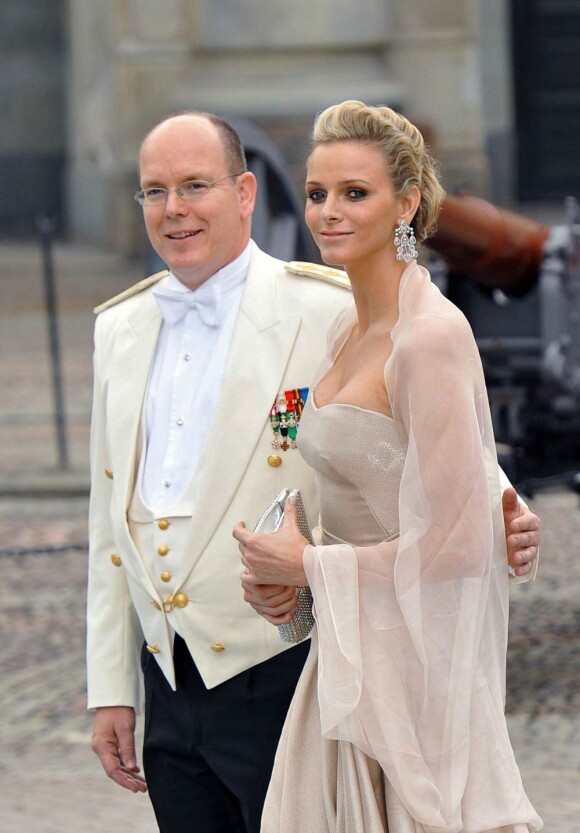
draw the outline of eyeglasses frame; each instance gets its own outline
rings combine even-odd
[[[211,181],[196,179],[186,181],[181,186],[174,188],[165,188],[161,186],[152,186],[165,193],[165,200],[158,203],[149,203],[145,202],[145,189],[141,188],[135,193],[134,198],[137,203],[143,207],[158,207],[162,205],[166,205],[170,193],[175,192],[179,197],[185,201],[193,201],[204,197],[218,184],[230,178],[235,178],[247,172],[242,170],[241,172],[231,173]],[[189,197],[185,196],[184,188],[193,183],[198,183],[208,187],[208,191],[198,195]]]

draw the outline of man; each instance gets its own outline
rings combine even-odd
[[[91,456],[92,476],[88,618],[88,665],[89,707],[96,709],[93,747],[108,775],[128,791],[149,791],[162,833],[188,831],[257,833],[277,740],[308,647],[304,644],[289,648],[243,598],[240,583],[241,563],[231,528],[241,518],[253,521],[282,487],[301,488],[307,507],[315,507],[313,479],[292,441],[304,398],[325,349],[327,328],[349,296],[332,270],[320,271],[334,283],[295,274],[262,252],[249,240],[257,181],[247,169],[239,139],[228,125],[208,113],[172,116],[155,127],[144,140],[140,153],[141,201],[150,242],[170,268],[100,307],[95,334],[95,383]],[[538,541],[538,519],[519,506],[512,491],[504,501],[510,559],[520,573],[528,572]],[[140,653],[145,685],[144,781],[137,766],[134,745],[135,712],[141,708]]]

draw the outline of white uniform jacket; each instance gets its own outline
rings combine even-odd
[[[317,513],[313,474],[296,449],[275,452],[283,459],[279,468],[268,464],[273,436],[269,415],[277,391],[309,386],[325,353],[328,326],[352,296],[342,287],[285,271],[284,264],[255,247],[230,350],[218,406],[195,477],[191,524],[174,587],[184,605],[173,609],[180,629],[206,685],[210,688],[288,648],[276,631],[243,600],[240,578],[242,568],[238,546],[231,533],[234,523],[243,519],[250,527],[273,498],[282,488],[301,488],[312,523]],[[107,308],[97,318],[95,333],[95,379],[91,443],[92,482],[89,531],[88,650],[89,707],[120,705],[141,707],[140,649],[145,639],[170,684],[175,687],[171,634],[162,602],[131,537],[126,516],[138,472],[141,419],[146,388],[162,318],[149,287]]]

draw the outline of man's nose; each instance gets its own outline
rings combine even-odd
[[[177,190],[173,189],[167,194],[167,198],[165,206],[165,211],[168,216],[182,216],[188,213],[188,203],[178,194]]]

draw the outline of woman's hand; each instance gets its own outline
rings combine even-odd
[[[291,497],[286,501],[283,525],[276,533],[257,533],[246,529],[243,521],[236,524],[233,531],[233,535],[239,543],[239,548],[242,555],[242,563],[260,585],[304,586],[308,584],[302,561],[302,556],[305,548],[309,543],[300,531],[297,520],[297,511],[295,501]]]
[[[295,587],[286,587],[279,585],[263,585],[247,570],[243,570],[241,581],[244,592],[244,600],[248,602],[254,610],[272,624],[277,625],[290,623],[296,610],[298,595]]]

